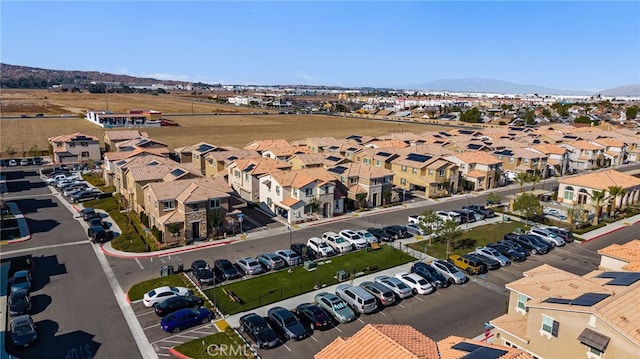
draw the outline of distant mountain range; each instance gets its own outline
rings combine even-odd
[[[86,84],[93,81],[98,82],[133,83],[162,83],[168,85],[184,84],[184,81],[161,80],[150,78],[144,78],[94,71],[56,70],[6,64],[0,63],[0,84],[4,88],[47,88],[53,84]],[[627,85],[595,92],[566,90],[556,89],[532,85],[524,85],[490,79],[470,78],[468,79],[445,79],[424,83],[405,86],[406,89],[461,92],[499,93],[518,94],[559,95],[576,95],[589,96],[598,94],[606,96],[623,96],[640,97],[640,84]],[[305,86],[309,88],[317,88],[317,86]],[[331,86],[322,86],[323,89]]]
[[[565,90],[532,85],[524,85],[497,80],[476,78],[470,78],[468,79],[443,79],[425,83],[407,86],[407,88],[439,91],[462,92],[475,92],[496,93],[519,94],[558,95],[566,95],[589,96],[598,94],[608,96],[640,96],[640,84],[622,86],[595,92],[587,91]]]

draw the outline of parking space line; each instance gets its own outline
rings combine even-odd
[[[144,270],[144,268],[142,264],[141,263],[138,258],[134,258],[135,261],[141,269],[142,270]]]
[[[196,339],[200,337],[195,336],[181,335],[177,336],[182,338]]]
[[[164,339],[166,340],[160,340],[157,342],[161,342],[163,341],[173,343],[181,343],[179,344],[183,343],[183,341],[179,341]]]
[[[283,344],[284,347],[291,352],[293,351],[285,344]]]
[[[193,331],[189,333],[207,334],[206,335],[212,334],[210,332],[198,331]]]
[[[318,342],[318,341],[315,337],[311,335],[310,337],[315,341]]]
[[[406,309],[406,308],[403,304],[400,303],[397,305],[403,308]]]
[[[160,356],[164,356],[169,357],[170,355],[171,354],[161,353],[155,353]]]
[[[148,329],[157,327],[158,325],[159,324],[155,324],[147,327],[142,328],[143,331]]]
[[[141,317],[146,315],[153,314],[156,312],[154,311],[150,311],[148,312],[147,312],[136,315],[136,317]]]
[[[365,322],[359,318],[356,319],[363,324],[365,324]]]
[[[415,299],[420,300],[418,301],[424,302],[424,300],[417,296],[415,296]]]
[[[338,331],[342,333],[342,330],[336,326],[334,328]]]
[[[380,311],[378,312],[384,316],[386,316],[386,314],[382,311]]]

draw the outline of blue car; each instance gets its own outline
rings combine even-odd
[[[161,320],[161,329],[167,332],[176,333],[183,329],[189,328],[201,324],[205,324],[211,321],[213,317],[212,313],[209,309],[203,308],[199,308],[195,309],[191,308],[185,308],[187,309],[182,309],[169,314]]]
[[[27,270],[21,270],[16,272],[10,280],[11,286],[11,292],[23,289],[30,291],[31,289],[31,273]]]

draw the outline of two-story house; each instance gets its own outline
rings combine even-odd
[[[192,179],[182,179],[171,182],[155,182],[146,184],[142,189],[145,212],[149,219],[149,225],[158,229],[162,235],[162,242],[166,245],[182,243],[186,240],[208,238],[216,233],[217,228],[234,231],[227,226],[234,223],[226,216],[230,211],[230,189],[223,177],[207,177]]]
[[[342,146],[347,140],[345,139],[337,139],[333,137],[311,137],[304,140],[305,145],[310,149],[310,153],[318,153],[337,152],[339,153]]]
[[[614,358],[636,358],[640,352],[640,331],[637,324],[640,323],[640,309],[637,304],[637,300],[640,296],[640,273],[594,271],[583,276],[579,276],[545,264],[523,273],[524,277],[506,285],[510,292],[507,313],[489,322],[493,327],[495,342],[510,347],[521,348],[537,358],[582,358],[591,359]]]
[[[273,172],[260,178],[259,182],[260,194],[260,206],[267,212],[284,217],[290,224],[304,221],[315,218],[316,214],[325,217],[331,217],[344,212],[344,195],[336,189],[336,179],[324,168],[310,168],[308,169]]]
[[[49,138],[48,141],[52,148],[52,157],[53,163],[62,164],[85,163],[90,160],[97,161],[101,160],[100,143],[98,138],[96,137],[79,133],[57,136]]]
[[[243,147],[243,149],[256,151],[261,154],[265,151],[276,148],[287,147],[291,147],[290,143],[283,139],[272,139],[268,140],[255,140]]]
[[[227,168],[227,175],[229,184],[245,201],[260,202],[260,193],[259,178],[270,173],[290,169],[291,165],[287,163],[266,157],[258,158],[245,158],[234,160]]]
[[[604,147],[602,146],[591,143],[585,140],[579,140],[559,144],[560,147],[567,148],[569,151],[569,165],[570,169],[575,171],[582,170],[590,170],[604,165]]]
[[[468,190],[483,190],[495,188],[502,171],[501,167],[502,161],[488,153],[480,151],[465,152],[452,154],[443,158],[457,165],[460,178],[460,183],[462,187]]]
[[[439,197],[455,193],[458,187],[459,174],[458,173],[458,166],[449,161],[439,157],[416,153],[409,153],[402,155],[391,161],[391,170],[394,174],[393,181],[394,185],[403,190],[423,192],[426,197],[430,198]]]
[[[528,149],[536,152],[546,156],[548,166],[553,166],[553,171],[550,171],[549,175],[558,175],[562,176],[568,171],[569,167],[569,150],[554,144],[540,143],[527,148]]]
[[[148,133],[135,130],[109,130],[104,132],[103,140],[106,153],[107,152],[116,151],[116,145],[120,142],[133,139],[142,137],[147,138],[149,137]]]
[[[539,173],[542,178],[546,178],[549,177],[547,161],[547,156],[538,152],[522,148],[510,148],[506,149],[498,150],[491,154],[501,161],[501,167],[504,172],[510,171],[516,173],[525,173],[530,174]]]
[[[327,169],[342,185],[342,190],[347,193],[347,198],[350,202],[351,209],[355,209],[361,207],[375,207],[390,203],[391,199],[394,173],[390,170],[383,168],[369,165],[362,163],[345,163],[345,164],[334,166]]]
[[[606,167],[622,165],[627,157],[627,144],[620,140],[613,138],[597,138],[589,141],[587,141],[593,144],[604,148],[604,164],[601,165],[601,167]]]
[[[213,151],[208,153],[204,156],[205,160],[205,176],[209,177],[219,175],[227,176],[227,167],[234,161],[238,159],[256,158],[260,158],[262,157],[257,151],[241,149],[228,149],[225,151]]]

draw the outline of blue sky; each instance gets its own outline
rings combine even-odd
[[[2,0],[1,7],[1,61],[9,64],[68,70],[90,70],[167,79],[229,84],[299,84],[356,87],[409,87],[441,79],[483,78],[569,90],[601,90],[640,82],[640,2],[477,1],[473,2],[447,1],[374,2],[360,1],[286,1],[232,2],[210,1],[183,2],[161,1],[88,1],[43,2]]]

